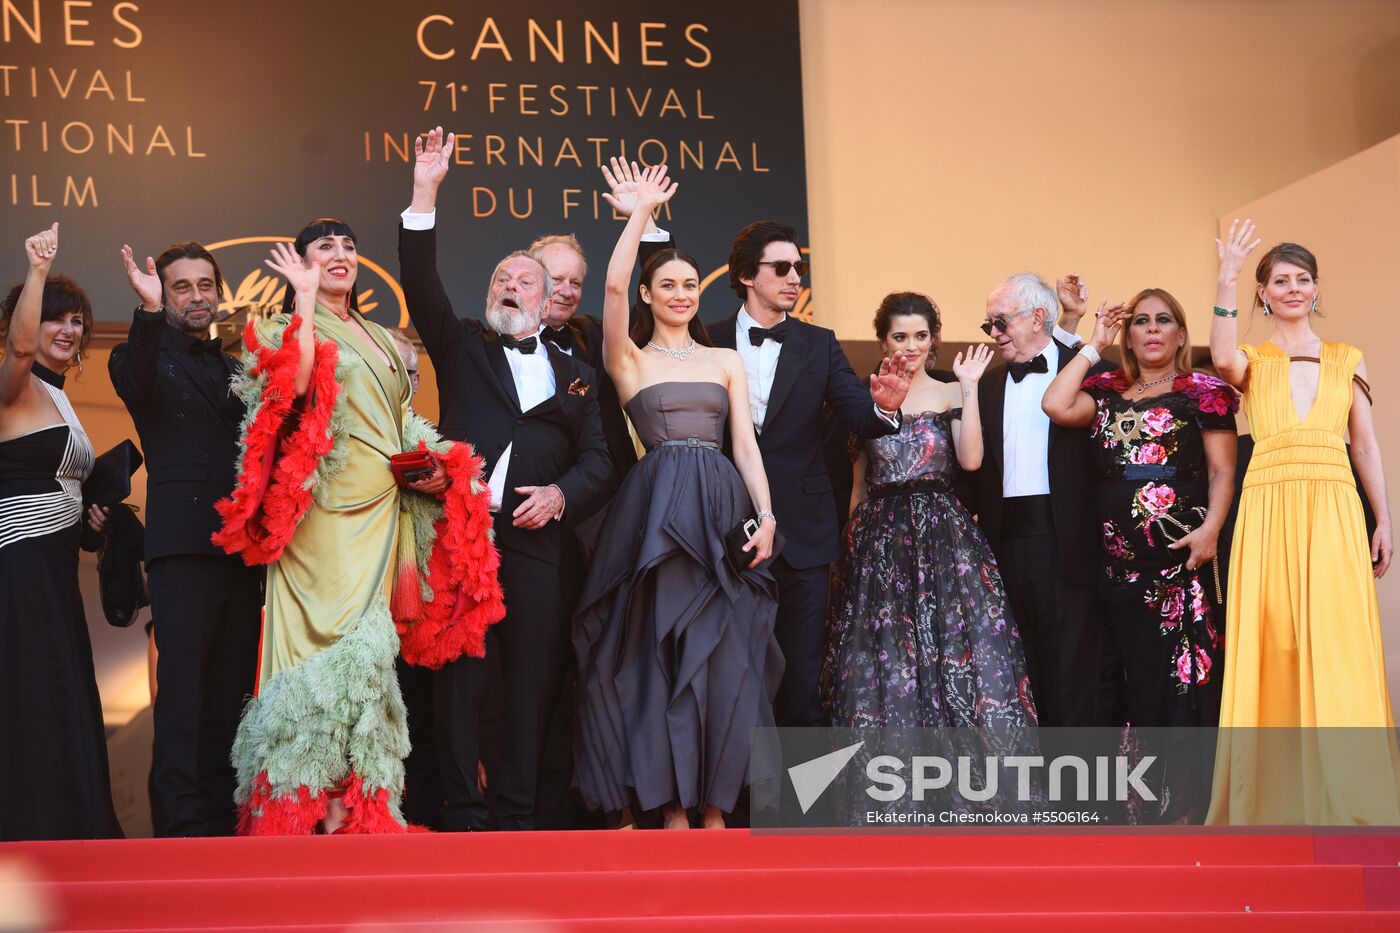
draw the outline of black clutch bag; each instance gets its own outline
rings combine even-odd
[[[1175,543],[1198,528],[1204,521],[1207,511],[1204,507],[1197,506],[1180,515],[1164,514],[1151,519],[1149,523],[1168,543]],[[1215,590],[1215,601],[1217,605],[1224,603],[1217,558],[1212,558],[1210,562]]]
[[[740,571],[746,569],[753,558],[753,553],[742,550],[758,531],[760,524],[758,518],[754,515],[747,517],[726,535],[725,542],[727,556],[735,570]]]
[[[745,552],[743,548],[759,530],[760,522],[756,514],[746,518],[727,534],[725,538],[726,555],[734,569],[741,572],[749,567],[754,555],[752,551]],[[780,532],[775,532],[770,560],[779,554],[785,543]]]
[[[128,438],[96,458],[93,469],[83,486],[83,495],[86,505],[112,506],[125,500],[131,493],[131,477],[144,461],[134,442]]]

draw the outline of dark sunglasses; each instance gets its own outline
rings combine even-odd
[[[987,336],[992,336],[995,330],[1006,334],[1009,321],[1036,309],[1025,309],[1009,315],[999,315],[981,324],[980,328]]]
[[[777,261],[761,261],[756,264],[761,265],[771,265],[776,275],[780,277],[785,277],[794,267],[800,276],[805,276],[809,272],[811,264],[809,260],[802,260],[795,262],[784,260]]]

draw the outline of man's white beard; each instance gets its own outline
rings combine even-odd
[[[538,330],[541,316],[523,308],[512,310],[499,305],[487,309],[485,315],[488,325],[497,333],[509,336]]]

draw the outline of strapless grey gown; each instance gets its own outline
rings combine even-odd
[[[593,549],[590,571],[571,630],[579,668],[574,778],[588,806],[614,812],[628,805],[650,810],[678,801],[687,808],[715,806],[729,813],[747,783],[751,730],[774,724],[771,703],[784,663],[774,635],[777,587],[767,569],[735,571],[725,556],[724,536],[753,512],[750,497],[735,467],[718,448],[729,410],[726,388],[710,382],[666,382],[644,388],[624,407],[648,452],[628,474],[609,506]],[[694,439],[691,446],[662,443]]]

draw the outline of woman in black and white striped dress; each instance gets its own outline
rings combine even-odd
[[[0,325],[5,331],[5,355],[0,364],[0,840],[112,837],[120,834],[111,799],[103,722],[77,571],[83,516],[81,484],[93,468],[93,449],[63,389],[64,372],[79,360],[91,334],[92,311],[85,292],[69,278],[47,275],[58,247],[58,224],[26,240],[27,277],[0,302]]]

